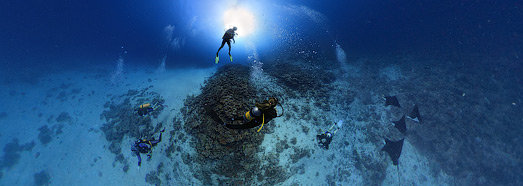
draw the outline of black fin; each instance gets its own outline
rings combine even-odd
[[[401,107],[398,100],[396,96],[385,96],[386,101],[385,106],[391,105],[401,108]]]
[[[419,110],[419,108],[417,104],[416,103],[410,114],[408,115],[411,119],[416,120],[419,122],[420,121],[421,121]]]
[[[215,121],[219,123],[221,125],[225,124],[224,123],[212,108],[207,104],[206,105],[205,103],[204,108],[209,116]]]
[[[393,165],[398,165],[399,163],[398,161],[402,151],[402,147],[403,145],[404,139],[402,139],[398,141],[391,141],[387,139],[385,139],[386,144],[385,145],[382,149],[382,151],[386,151],[387,153],[390,157],[393,162]]]
[[[403,115],[403,116],[400,120],[396,121],[391,121],[394,123],[394,127],[398,129],[398,132],[399,130],[402,134],[406,135],[406,130],[405,115]]]

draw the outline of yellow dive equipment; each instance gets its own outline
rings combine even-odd
[[[264,113],[262,116],[262,123],[261,127],[256,131],[259,132],[260,132],[263,127],[264,123]]]
[[[140,109],[147,108],[148,108],[152,105],[149,103],[145,103],[147,104],[143,104],[139,106]]]
[[[245,113],[245,118],[250,121],[255,118],[251,115],[250,111],[249,111]]]
[[[151,141],[145,139],[141,139],[142,142],[146,142],[147,143],[152,147],[152,145]]]

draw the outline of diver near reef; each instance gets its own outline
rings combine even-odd
[[[229,52],[228,53],[231,61],[232,63],[233,59],[230,53],[231,49],[230,39],[231,40],[232,38],[233,44],[235,43],[234,36],[235,36],[238,34],[234,32],[237,30],[237,27],[233,27],[233,28],[227,30],[224,34],[222,38],[223,39],[221,45],[218,50],[216,54],[215,63],[218,64],[219,60],[219,52],[223,47],[225,43],[227,43],[229,48]]]
[[[139,106],[139,108],[137,108],[134,110],[139,116],[143,116],[146,115],[151,112],[155,110],[161,106],[162,106],[158,101],[151,106],[151,104],[150,103],[146,103]]]
[[[143,153],[147,153],[147,160],[150,160],[152,151],[152,147],[156,146],[160,141],[161,143],[162,135],[162,134],[165,130],[165,128],[160,131],[159,139],[157,140],[155,140],[153,136],[152,140],[144,139],[139,139],[134,142],[131,147],[131,151],[138,157],[138,166],[141,166],[141,158],[140,154]]]
[[[262,129],[264,124],[268,122],[274,118],[278,117],[277,112],[275,108],[278,103],[278,99],[273,97],[272,97],[267,100],[265,100],[261,103],[256,103],[254,107],[248,111],[242,116],[231,119],[234,120],[239,120],[243,119],[243,124],[239,125],[225,124],[226,127],[232,129],[249,129],[261,125],[261,127],[256,131],[258,132]]]
[[[260,125],[262,126],[256,131],[259,132],[263,127],[263,125],[275,118],[283,116],[283,106],[282,109],[282,114],[278,115],[275,107],[280,104],[277,98],[272,97],[270,98],[260,103],[260,102],[255,103],[255,107],[254,107],[248,111],[242,116],[235,117],[230,119],[233,121],[243,120],[243,123],[239,125],[232,124],[228,124],[222,121],[216,113],[211,109],[209,105],[206,104],[204,107],[208,114],[214,121],[231,129],[248,129],[256,127]]]
[[[334,123],[327,131],[317,135],[316,137],[318,141],[318,143],[320,147],[328,150],[329,148],[329,144],[331,143],[333,135],[341,128],[343,124],[343,120],[339,120],[338,123]],[[335,126],[336,126],[336,130],[332,131]]]

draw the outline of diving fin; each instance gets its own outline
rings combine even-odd
[[[215,59],[215,64],[218,64],[219,62],[219,56],[216,56]]]
[[[230,61],[233,62],[233,59],[231,55],[229,55],[230,57]]]
[[[221,125],[225,124],[224,123],[216,113],[210,106],[211,105],[205,104],[204,107],[205,110],[210,117],[216,122]]]

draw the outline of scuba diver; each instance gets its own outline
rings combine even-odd
[[[238,35],[238,34],[234,32],[237,30],[237,27],[233,27],[232,29],[228,29],[224,34],[222,38],[223,39],[221,45],[218,50],[216,54],[215,63],[218,64],[219,60],[219,52],[223,47],[225,43],[227,43],[229,48],[229,54],[228,52],[231,61],[232,63],[233,59],[230,53],[231,49],[230,39],[231,40],[232,38],[233,44],[235,43],[234,36]]]
[[[204,108],[209,116],[216,122],[221,125],[223,125],[231,129],[249,129],[261,125],[261,127],[256,131],[258,132],[262,129],[264,124],[277,117],[281,117],[283,114],[283,106],[282,109],[282,114],[278,116],[276,109],[275,110],[276,105],[280,104],[277,98],[272,97],[267,100],[265,100],[261,103],[257,102],[253,108],[246,112],[243,116],[235,117],[231,118],[232,121],[243,120],[243,122],[241,125],[229,124],[220,119],[220,118],[212,108],[209,104],[204,104]]]
[[[134,110],[139,116],[143,116],[148,114],[148,113],[153,111],[162,106],[159,102],[157,102],[151,106],[151,104],[150,103],[146,103],[139,106],[140,107]]]
[[[274,118],[279,117],[275,108],[279,103],[277,98],[272,97],[267,100],[265,100],[261,103],[255,103],[255,107],[246,112],[243,116],[232,118],[232,120],[243,120],[243,124],[239,125],[225,124],[226,127],[232,129],[249,129],[261,125],[261,127],[256,131],[258,132],[262,129],[264,124],[268,122]]]
[[[343,120],[339,120],[338,123],[335,123],[325,132],[317,135],[316,137],[318,141],[318,143],[320,147],[328,150],[329,148],[329,144],[331,143],[333,135],[341,128],[343,124]],[[332,132],[331,132],[335,126],[337,126],[335,130]]]
[[[162,134],[165,130],[165,128],[160,131],[159,139],[157,140],[154,139],[154,136],[152,140],[144,139],[139,139],[134,142],[131,146],[131,150],[138,158],[138,166],[141,166],[141,158],[140,153],[147,153],[147,160],[150,160],[152,151],[152,147],[157,145],[161,140],[162,138]]]

